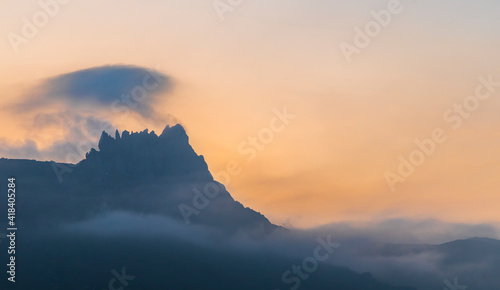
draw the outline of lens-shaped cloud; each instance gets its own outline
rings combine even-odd
[[[82,107],[107,106],[115,112],[123,112],[134,111],[146,118],[153,118],[154,111],[153,106],[158,97],[170,90],[172,86],[171,78],[157,71],[142,67],[126,65],[109,65],[80,70],[54,77],[46,80],[37,88],[29,94],[29,101],[18,106],[19,109],[27,110],[38,108],[53,102],[61,101],[70,105]]]

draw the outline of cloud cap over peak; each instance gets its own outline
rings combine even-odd
[[[145,117],[151,117],[154,111],[152,105],[159,95],[170,90],[172,86],[171,78],[164,74],[157,71],[141,67],[129,65],[107,65],[105,66],[93,67],[59,75],[48,79],[42,83],[35,93],[31,93],[31,104],[29,107],[34,108],[52,101],[63,101],[72,105],[85,106],[83,105],[96,106],[108,105],[113,111],[122,111],[129,110],[134,111]]]

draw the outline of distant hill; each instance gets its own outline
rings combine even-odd
[[[347,265],[358,271],[370,271],[379,278],[394,284],[404,283],[414,286],[419,289],[446,289],[444,280],[452,281],[457,277],[458,284],[469,287],[467,289],[491,290],[498,289],[500,282],[500,241],[495,239],[485,238],[472,238],[468,239],[458,240],[438,245],[422,244],[352,243],[345,242],[342,257],[337,257],[336,263]]]

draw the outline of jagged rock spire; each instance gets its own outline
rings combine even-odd
[[[86,166],[95,168],[101,171],[101,176],[126,176],[133,177],[156,175],[188,175],[193,174],[198,176],[203,176],[204,179],[213,179],[204,160],[203,156],[198,156],[190,145],[186,132],[181,125],[176,125],[172,127],[166,126],[161,135],[157,136],[153,130],[150,134],[148,129],[135,133],[133,132],[123,131],[120,138],[119,130],[115,132],[115,138],[113,138],[107,133],[103,131],[98,145],[99,151],[92,151],[87,154],[85,160],[81,162]]]

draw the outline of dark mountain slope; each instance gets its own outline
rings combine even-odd
[[[296,264],[300,266],[305,257],[292,251],[285,256],[274,249],[289,244],[303,245],[308,253],[318,245],[316,240],[299,242],[288,231],[269,222],[267,218],[235,201],[222,185],[214,181],[202,156],[198,156],[189,144],[187,135],[181,125],[172,127],[166,127],[160,136],[146,130],[139,133],[117,132],[114,138],[103,132],[97,150],[91,150],[84,160],[75,165],[27,160],[0,159],[0,185],[6,189],[7,177],[15,177],[17,186],[16,215],[18,234],[16,258],[18,275],[15,288],[1,276],[0,289],[32,289],[47,290],[109,289],[108,284],[113,277],[110,270],[126,268],[127,273],[136,277],[125,289],[135,289],[291,289],[292,285],[282,282],[282,274]],[[378,290],[410,290],[414,288],[394,287],[379,281],[367,273],[362,275],[345,268],[335,267],[324,261],[309,278],[301,281],[301,289]],[[180,209],[181,204],[197,210],[189,218],[189,225]],[[0,203],[0,212],[6,212],[6,203]],[[0,259],[7,260],[6,251],[1,251]],[[206,188],[219,189],[215,191],[204,192]]]
[[[0,175],[17,177],[21,193],[18,198],[25,210],[19,217],[21,221],[31,225],[50,219],[79,219],[109,210],[124,210],[152,214],[162,214],[185,222],[187,216],[190,223],[207,225],[225,230],[231,233],[242,230],[258,235],[269,233],[278,228],[267,220],[263,215],[245,207],[233,199],[222,184],[214,181],[202,156],[198,156],[189,144],[186,132],[179,124],[173,127],[167,126],[160,136],[146,130],[138,133],[123,132],[122,137],[116,132],[116,140],[103,132],[99,144],[99,151],[92,149],[81,162],[75,165],[61,164],[28,160],[0,159]],[[208,188],[209,198],[204,192]],[[58,171],[62,180],[58,179]]]

